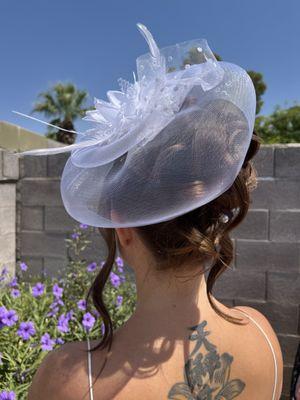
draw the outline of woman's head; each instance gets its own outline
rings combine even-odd
[[[250,204],[250,192],[256,185],[256,173],[250,160],[259,149],[260,141],[254,132],[245,158],[241,160],[238,153],[246,150],[240,147],[239,136],[247,127],[244,115],[236,106],[223,100],[218,100],[218,107],[226,118],[216,114],[216,105],[207,104],[203,109],[203,121],[207,121],[205,133],[199,114],[195,119],[196,109],[188,112],[184,117],[164,128],[160,133],[163,139],[157,147],[143,157],[139,157],[139,161],[144,163],[142,169],[148,171],[147,177],[140,175],[141,165],[134,162],[134,154],[129,161],[125,155],[116,162],[109,174],[119,174],[125,162],[130,162],[132,167],[128,171],[128,175],[118,187],[118,196],[112,199],[110,206],[117,221],[131,217],[135,218],[138,214],[145,211],[145,201],[149,215],[157,207],[178,207],[188,196],[197,202],[210,188],[216,180],[226,179],[226,168],[235,163],[241,163],[234,182],[223,186],[226,190],[209,202],[171,219],[157,223],[134,227],[134,231],[153,261],[154,267],[158,270],[173,270],[174,274],[180,272],[181,265],[205,265],[209,260],[209,273],[207,279],[207,292],[210,303],[218,314],[232,322],[237,320],[221,312],[211,300],[211,292],[215,281],[233,260],[233,246],[229,235],[230,231],[240,224],[246,215]],[[92,294],[94,304],[102,316],[107,331],[98,347],[109,345],[112,339],[112,327],[110,317],[102,298],[102,292],[116,256],[117,236],[114,228],[99,228],[108,246],[108,256],[106,262],[93,284],[88,295]],[[149,185],[145,185],[145,193],[133,193],[128,186],[142,179],[149,179]],[[154,181],[158,184],[164,183],[165,191],[158,196],[156,190],[150,191]],[[208,133],[218,129],[219,139],[211,143]],[[206,167],[205,160],[214,157],[214,162],[209,165],[218,165],[216,169]],[[176,172],[181,171],[181,176],[174,176],[172,168],[177,162],[182,168],[177,167]],[[134,215],[124,214],[128,208],[128,202],[135,205],[129,208]],[[181,133],[182,142],[178,141],[178,129]],[[229,217],[226,223],[222,218],[224,214]],[[176,182],[176,188],[169,180],[173,178]],[[220,171],[225,174],[220,177]],[[128,260],[123,258],[130,263],[130,254]],[[154,139],[151,145],[155,146]]]

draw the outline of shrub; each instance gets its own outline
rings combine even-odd
[[[66,342],[86,340],[87,334],[92,339],[100,339],[102,335],[103,325],[100,315],[91,302],[86,303],[87,291],[103,263],[89,262],[82,258],[82,253],[90,243],[88,239],[91,228],[81,223],[66,240],[69,256],[68,265],[63,269],[61,277],[46,277],[34,275],[29,282],[24,279],[24,272],[31,269],[23,262],[19,263],[16,276],[11,276],[5,265],[0,272],[0,399],[26,399],[33,376],[46,354]],[[104,298],[112,317],[114,329],[122,325],[134,311],[136,293],[135,285],[124,270],[123,261],[119,256],[116,260],[104,293]]]

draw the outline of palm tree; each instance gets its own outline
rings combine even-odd
[[[85,112],[91,108],[84,108],[84,104],[87,98],[88,94],[86,91],[78,90],[74,84],[70,83],[57,83],[49,90],[41,93],[37,96],[42,100],[36,102],[32,112],[38,112],[43,113],[46,117],[53,118],[48,122],[63,129],[74,131],[74,120],[85,115]],[[66,144],[73,144],[75,140],[75,133],[63,131],[63,130],[54,131],[51,127],[45,135],[50,138]]]

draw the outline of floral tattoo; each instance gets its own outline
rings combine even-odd
[[[245,383],[239,379],[234,379],[230,380],[230,368],[233,360],[233,356],[226,352],[221,355],[218,354],[216,346],[208,341],[206,337],[210,334],[210,331],[203,331],[208,321],[204,321],[199,324],[189,328],[192,332],[188,338],[192,341],[196,341],[196,344],[187,361],[184,368],[184,382],[177,383],[173,385],[168,394],[168,399],[179,400],[229,400],[238,396],[245,389]],[[203,352],[204,348],[206,351],[205,355]]]

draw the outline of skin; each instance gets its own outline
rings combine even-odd
[[[243,319],[246,325],[239,326],[229,323],[215,313],[210,304],[206,292],[206,284],[201,265],[183,265],[178,278],[172,271],[156,271],[154,257],[145,246],[134,228],[116,228],[116,232],[119,250],[123,259],[133,268],[136,276],[137,292],[136,310],[124,325],[115,332],[113,345],[109,354],[104,350],[92,352],[93,380],[100,370],[106,356],[108,363],[94,387],[94,398],[103,400],[110,399],[125,400],[146,399],[214,399],[265,400],[271,397],[274,378],[274,369],[272,356],[266,340],[250,320],[236,309],[247,311],[259,323],[269,337],[275,350],[278,366],[278,374],[277,399],[281,393],[283,363],[281,349],[276,335],[270,324],[263,314],[249,307],[240,307],[229,310],[226,306],[214,299],[218,307],[224,312],[232,316]],[[29,400],[43,399],[88,399],[87,357],[86,350],[86,342],[73,342],[65,344],[47,355],[34,377],[29,393]],[[224,374],[225,380],[220,388],[220,383],[208,379],[208,374],[203,374],[204,360],[208,353],[206,363],[211,371],[218,367]],[[197,380],[194,389],[194,398],[189,392],[189,384],[194,376]],[[261,397],[256,396],[257,387],[260,391]],[[99,342],[92,340],[92,347]],[[211,393],[211,397],[205,397],[206,393]],[[204,383],[206,392],[202,392]]]

